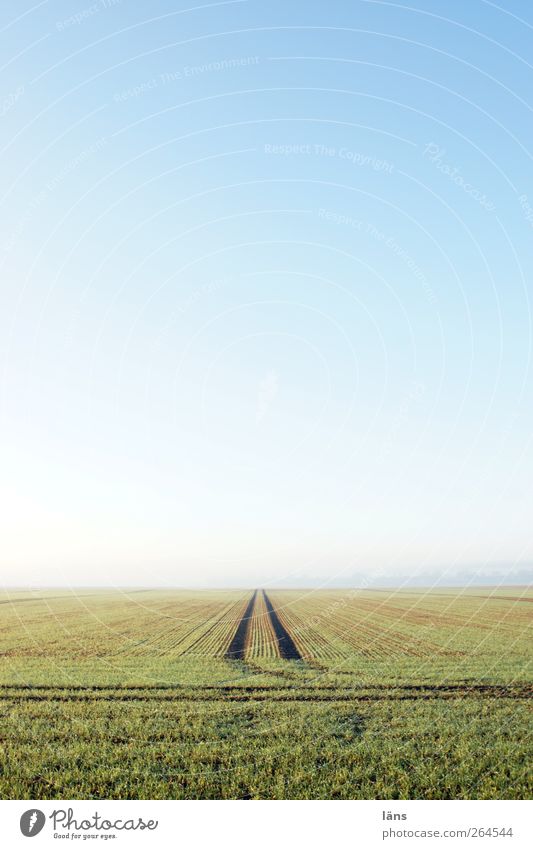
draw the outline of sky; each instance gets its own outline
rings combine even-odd
[[[24,0],[3,3],[0,12],[0,493],[1,579],[5,585],[203,586],[340,585],[415,582],[524,581],[533,562],[531,304],[533,244],[532,83],[533,8],[527,0],[451,0],[300,2],[162,2]]]

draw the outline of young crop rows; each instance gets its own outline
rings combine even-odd
[[[275,590],[162,591],[145,590],[109,593],[105,591],[17,593],[0,598],[4,658],[44,658],[61,662],[98,658],[113,666],[129,660],[171,661],[179,658],[191,660],[209,658],[231,661],[288,660],[337,666],[355,659],[371,663],[402,658],[454,660],[479,656],[488,658],[512,651],[517,658],[528,653],[527,631],[533,616],[532,597],[524,591],[478,589],[470,592],[318,591]]]

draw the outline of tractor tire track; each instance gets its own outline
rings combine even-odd
[[[508,684],[478,684],[474,683],[424,684],[363,684],[356,687],[331,684],[315,686],[304,683],[282,687],[275,685],[240,685],[202,684],[198,685],[182,684],[95,684],[88,685],[78,684],[16,684],[12,683],[0,684],[0,698],[25,698],[26,694],[41,693],[45,698],[48,694],[61,693],[74,694],[78,693],[101,694],[112,697],[121,693],[158,693],[168,691],[183,695],[188,698],[194,698],[198,692],[218,693],[222,697],[232,692],[245,693],[290,693],[294,692],[311,694],[330,693],[351,694],[355,699],[368,692],[422,694],[428,693],[466,695],[484,695],[493,697],[533,699],[533,685],[527,681]]]
[[[60,703],[77,702],[113,704],[123,702],[183,703],[212,702],[221,704],[230,702],[253,703],[303,702],[309,704],[334,703],[356,703],[363,702],[448,700],[457,703],[472,702],[476,700],[486,700],[492,703],[501,700],[527,702],[531,699],[531,692],[496,686],[478,690],[462,687],[439,688],[429,686],[425,689],[393,687],[359,692],[327,691],[325,687],[307,691],[291,688],[277,689],[271,688],[248,688],[232,687],[215,689],[201,688],[194,692],[162,691],[116,689],[108,692],[96,691],[89,687],[77,692],[56,692],[0,693],[0,704],[19,704],[35,702],[46,703]]]
[[[257,594],[257,590],[255,590],[248,604],[242,617],[237,626],[236,630],[226,653],[226,658],[234,660],[244,660],[246,650],[248,641],[250,626]]]
[[[271,624],[278,642],[279,653],[282,658],[288,660],[302,660],[302,657],[294,641],[282,623],[265,591],[263,590],[264,601],[270,618]]]

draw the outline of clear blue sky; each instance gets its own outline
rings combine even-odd
[[[533,559],[531,284],[533,245],[532,63],[533,9],[527,0],[416,0],[408,6],[395,2],[159,2],[22,1],[1,5],[0,372],[2,571],[6,584],[240,584],[381,581],[400,575],[457,580],[519,574]]]

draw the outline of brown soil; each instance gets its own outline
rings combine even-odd
[[[272,604],[265,591],[263,589],[263,596],[274,632],[278,642],[279,651],[282,658],[288,660],[301,660],[302,658],[294,641],[280,620]]]
[[[246,649],[248,642],[250,623],[253,615],[253,611],[257,594],[257,590],[255,590],[247,606],[243,616],[239,622],[233,637],[226,653],[226,657],[235,660],[244,660]]]

